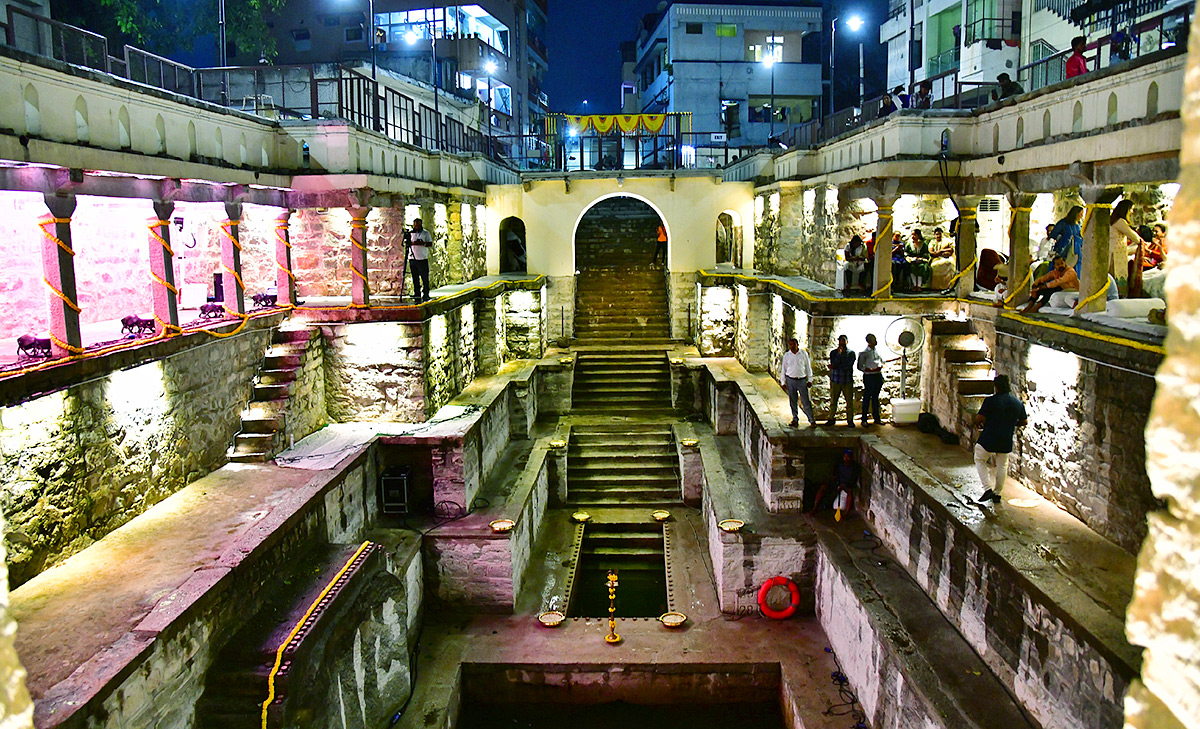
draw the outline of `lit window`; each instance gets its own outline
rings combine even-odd
[[[345,42],[361,42],[364,38],[364,32],[361,27],[345,28]]]
[[[767,36],[765,54],[776,62],[783,62],[783,48],[784,36]]]
[[[717,24],[715,31],[716,36],[721,37],[737,37],[737,24]]]
[[[698,35],[703,33],[703,25],[700,23],[686,23],[685,28],[686,34]]]

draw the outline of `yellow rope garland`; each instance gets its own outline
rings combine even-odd
[[[177,287],[160,277],[152,271],[148,273],[152,280],[160,285],[172,294],[178,296],[179,292]]]
[[[233,227],[239,225],[239,223],[231,220],[227,220],[220,223],[220,228],[225,238],[229,240],[240,253],[243,250],[239,240],[233,235],[232,230]]]
[[[956,274],[948,283],[946,287],[947,289],[955,285],[963,276],[974,268],[978,262],[977,258],[970,263]]]
[[[43,217],[38,224],[46,238],[54,242],[65,252],[71,256],[75,255],[75,251],[54,234],[48,231],[47,226],[59,224],[70,224],[73,220],[69,218]]]
[[[150,223],[148,227],[149,232],[152,238],[158,242],[169,256],[174,257],[174,252],[165,238],[156,230],[160,227],[170,226],[170,221],[158,220]]]
[[[1008,305],[1023,288],[1026,284],[1031,282],[1033,269],[1031,265],[1029,272],[1019,285],[1012,289],[1007,297],[1003,301],[1003,305]]]
[[[86,350],[80,347],[75,347],[62,341],[53,334],[53,332],[49,332],[49,337],[55,344],[64,349],[75,354],[83,354]]]
[[[288,230],[288,224],[276,224],[275,231],[277,241],[283,244],[286,249],[290,251],[292,247],[288,238],[282,232]],[[295,282],[295,276],[292,270],[287,267],[276,258],[275,263],[278,268],[285,273],[292,282]]]
[[[43,277],[43,281],[47,288],[57,296],[65,305],[78,314],[82,311],[79,306],[51,283],[48,279]]]
[[[1106,280],[1104,286],[1094,294],[1086,299],[1077,303],[1074,308],[1075,313],[1080,311],[1089,304],[1105,295],[1112,283],[1112,280],[1106,276]]]
[[[892,286],[894,279],[890,277],[887,282],[877,290],[871,294],[871,298],[875,298],[880,296],[884,292],[888,290]]]
[[[267,729],[269,708],[275,699],[275,681],[281,666],[284,652],[290,643],[298,634],[308,620],[332,590],[337,583],[349,570],[354,563],[373,543],[369,541],[363,543],[313,601],[305,613],[296,624],[277,649],[273,666],[268,676],[268,695],[262,706],[262,728]]]

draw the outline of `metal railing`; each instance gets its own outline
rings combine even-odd
[[[968,23],[964,29],[964,41],[966,45],[991,40],[1006,40],[1019,38],[1020,33],[1019,16],[1016,23],[1011,15],[1006,18],[979,18]]]
[[[1184,6],[1138,23],[1127,31],[1122,31],[1104,36],[1090,43],[1084,55],[1090,72],[1128,62],[1146,55],[1172,49],[1181,53],[1186,51],[1186,40],[1190,23],[1191,8]],[[1072,52],[1068,49],[1018,68],[1017,78],[1027,92],[1039,89],[1065,79],[1065,62]]]
[[[930,58],[927,63],[928,73],[931,76],[937,76],[959,68],[961,55],[961,48],[955,47]]]
[[[121,59],[109,55],[106,37],[8,5],[6,23],[0,23],[0,36],[6,46],[37,56],[110,74],[158,89],[272,119],[344,119],[414,147],[460,154],[482,153],[498,159],[508,154],[503,144],[449,114],[441,113],[351,68],[335,64],[303,66],[257,66],[213,68],[196,68],[126,45]],[[441,97],[452,96],[469,105],[476,100],[445,89]]]
[[[533,171],[599,171],[701,169],[717,169],[763,147],[731,146],[724,142],[713,142],[713,132],[685,132],[677,128],[664,128],[661,133],[653,134],[645,132],[632,134],[619,133],[599,134],[591,133],[563,136],[559,134],[515,135],[497,138],[509,153],[508,162],[519,169]]]

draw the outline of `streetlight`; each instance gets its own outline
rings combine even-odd
[[[831,22],[830,74],[830,88],[829,113],[832,114],[834,110],[834,81],[836,77],[835,70],[836,26],[838,18],[836,15]],[[865,22],[860,16],[856,15],[847,18],[846,23],[849,27],[850,31],[856,33],[861,29]],[[860,79],[862,72],[860,67]]]
[[[497,68],[497,65],[494,60],[489,59],[485,64],[485,68],[488,78],[487,103],[487,124],[488,156],[492,157],[492,126],[491,122],[492,102],[492,92],[493,94],[492,81],[493,75]]]
[[[773,51],[773,47],[768,47],[768,52],[761,63],[770,71],[771,84],[770,91],[770,104],[769,108],[770,118],[770,129],[768,139],[768,144],[774,135],[774,93],[775,89],[774,76],[774,72],[775,60]]]

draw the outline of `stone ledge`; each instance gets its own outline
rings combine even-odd
[[[42,395],[69,388],[87,381],[111,375],[115,372],[168,357],[192,349],[216,343],[218,340],[202,332],[207,331],[227,335],[241,323],[236,321],[228,321],[215,326],[207,326],[202,330],[191,330],[180,336],[148,341],[140,345],[134,339],[128,347],[107,354],[86,356],[81,359],[64,358],[60,363],[50,364],[38,370],[17,374],[0,373],[0,379],[4,384],[0,398],[0,407],[8,407]],[[244,329],[235,336],[241,337],[278,326],[286,317],[286,311],[276,310],[251,315]]]
[[[296,548],[295,538],[318,538],[323,527],[314,521],[308,528],[297,528],[326,508],[329,494],[349,482],[348,476],[368,463],[368,445],[348,455],[334,470],[314,472],[299,488],[280,488],[262,503],[270,506],[251,515],[242,529],[222,530],[203,552],[213,558],[210,564],[195,567],[161,597],[145,596],[154,603],[133,628],[122,631],[117,639],[78,664],[67,677],[47,686],[35,702],[35,722],[38,727],[83,727],[91,717],[104,713],[111,696],[129,679],[147,668],[159,645],[164,645],[213,618],[246,581],[257,584],[257,580],[242,573],[262,569],[271,560],[287,559],[286,553]],[[166,518],[179,523],[167,531],[194,549],[197,527],[206,528],[187,513],[170,512],[160,517],[153,509],[77,556],[87,555],[91,550],[115,550],[123,553],[137,547],[139,523]],[[29,628],[41,605],[49,601],[60,604],[85,597],[93,585],[76,582],[77,591],[50,588],[53,595],[39,592],[37,577],[11,594],[14,612],[27,614],[20,622]],[[68,636],[71,631],[94,628],[57,624],[40,628],[39,634]],[[36,656],[58,665],[75,657],[46,651],[42,645]],[[211,475],[195,482],[176,495],[179,499],[188,491],[206,493]],[[23,659],[34,683],[41,671],[28,654]],[[243,469],[248,477],[261,482],[262,468]],[[154,550],[170,550],[172,545],[154,539]],[[163,525],[146,526],[150,532],[164,533]],[[229,626],[209,625],[207,629],[218,633]],[[123,623],[126,619],[114,614],[113,619]],[[170,499],[159,506],[170,509]],[[70,568],[69,560],[57,569]],[[164,576],[168,584],[174,577]]]

